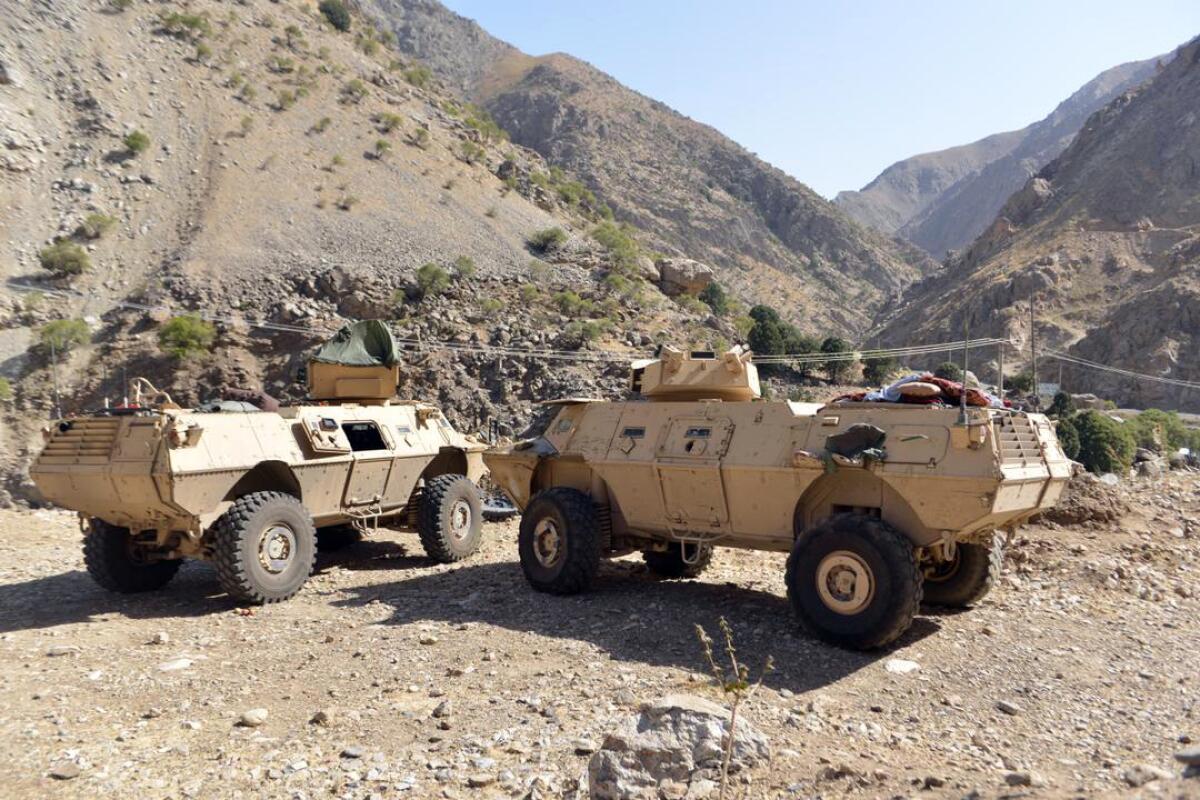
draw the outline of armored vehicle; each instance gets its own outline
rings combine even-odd
[[[384,526],[416,530],[429,557],[442,562],[461,560],[476,551],[481,539],[481,502],[475,482],[483,475],[482,443],[457,433],[438,409],[424,403],[394,400],[400,369],[394,340],[382,322],[368,321],[343,328],[307,365],[307,380],[311,403],[289,408],[267,401],[261,409],[244,402],[218,402],[196,409],[181,408],[143,379],[134,380],[131,400],[120,406],[58,421],[46,431],[47,444],[31,469],[32,478],[46,499],[80,513],[86,569],[101,586],[122,593],[162,588],[176,573],[184,557],[211,560],[223,589],[240,602],[263,603],[288,599],[300,589],[314,568],[316,544],[338,543]]]
[[[522,510],[518,555],[527,580],[536,590],[564,594],[585,591],[593,581],[601,559],[641,551],[650,570],[666,577],[696,577],[708,566],[716,546],[787,552],[787,596],[803,627],[820,638],[847,647],[870,648],[887,644],[908,629],[921,601],[952,606],[968,606],[985,595],[1000,570],[1003,540],[999,534],[1055,503],[1071,473],[1047,418],[1001,408],[871,402],[816,404],[761,400],[757,373],[748,352],[688,354],[667,348],[656,359],[633,363],[632,388],[644,399],[619,402],[579,399],[557,400],[540,435],[484,453],[492,478]]]

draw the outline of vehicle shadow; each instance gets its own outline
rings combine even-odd
[[[885,658],[889,651],[855,652],[827,645],[800,632],[787,600],[779,595],[734,584],[693,581],[664,581],[651,576],[640,563],[606,562],[592,592],[564,598],[535,592],[528,586],[517,563],[468,564],[448,571],[351,589],[352,596],[333,604],[349,608],[378,601],[394,608],[385,624],[436,623],[479,623],[560,639],[590,642],[618,661],[708,673],[695,628],[698,624],[719,641],[718,618],[725,617],[733,628],[738,656],[757,676],[768,655],[774,657],[775,671],[764,680],[767,686],[801,692],[820,688]],[[940,629],[938,622],[919,617],[896,646],[911,645]]]
[[[96,584],[85,570],[76,570],[0,586],[0,633],[83,623],[114,614],[133,619],[192,618],[229,612],[240,605],[220,590],[214,569],[202,561],[187,561],[164,589],[138,594],[111,593]],[[423,556],[410,556],[403,545],[386,539],[360,542],[333,553],[318,553],[315,575],[337,567],[354,570],[399,570],[429,567],[433,562]]]

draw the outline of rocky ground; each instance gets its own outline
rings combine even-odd
[[[1049,519],[1019,531],[1001,585],[979,608],[960,614],[926,609],[896,649],[874,653],[845,652],[800,635],[785,600],[781,555],[724,550],[701,580],[663,583],[651,577],[636,557],[607,565],[594,592],[574,599],[537,595],[526,586],[516,560],[516,523],[489,524],[482,553],[457,567],[430,564],[411,535],[390,534],[320,558],[318,574],[295,601],[267,608],[236,609],[219,593],[209,568],[192,564],[161,594],[127,597],[105,594],[83,573],[76,524],[68,512],[0,512],[0,780],[8,797],[581,797],[593,752],[643,704],[674,692],[718,700],[692,626],[730,620],[743,658],[756,668],[771,654],[778,666],[742,713],[770,744],[771,758],[738,775],[739,790],[751,797],[1200,796],[1200,780],[1185,777],[1175,757],[1200,739],[1195,653],[1199,652],[1200,476],[1174,474],[1158,482],[1128,482],[1117,489],[1127,506],[1101,497],[1110,490],[1091,486],[1072,505],[1070,526]],[[1104,509],[1092,519],[1078,512],[1093,494]]]

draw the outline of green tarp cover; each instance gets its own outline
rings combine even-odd
[[[387,326],[380,320],[367,320],[346,325],[317,351],[314,357],[314,361],[352,366],[394,366],[399,362],[397,346]]]

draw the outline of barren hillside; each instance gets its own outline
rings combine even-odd
[[[1200,132],[1195,113],[1200,104],[1200,40],[1182,47],[1161,73],[1138,91],[1123,95],[1092,116],[1069,148],[1009,199],[994,224],[942,273],[913,288],[904,306],[888,319],[884,337],[888,341],[937,339],[968,325],[973,334],[1004,336],[1019,344],[1028,342],[1029,301],[1035,301],[1041,345],[1120,367],[1190,381],[1200,379],[1195,358],[1200,342],[1200,180],[1194,166],[1200,155]],[[1200,397],[1194,390],[1090,375],[1085,385],[1138,408],[1156,405],[1194,409],[1200,407]],[[1066,380],[1076,378],[1067,368]]]

